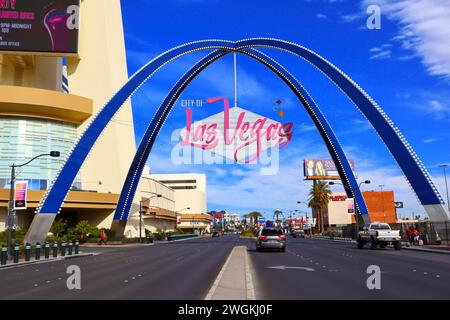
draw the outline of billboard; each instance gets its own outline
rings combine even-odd
[[[333,160],[331,159],[304,159],[304,175],[307,180],[336,180],[340,179],[337,169]],[[350,159],[349,160],[350,165],[353,171],[355,170],[354,160]]]
[[[15,53],[20,52],[27,53],[25,52],[49,53],[57,55],[72,54],[77,54],[78,50],[79,6],[81,0],[0,0],[0,52],[10,52]]]

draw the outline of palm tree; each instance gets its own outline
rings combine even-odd
[[[244,214],[241,222],[241,226],[243,227],[244,230],[247,224],[247,220],[249,217],[248,213],[247,215],[246,213],[245,216]]]
[[[322,233],[324,229],[323,212],[328,206],[330,196],[332,192],[329,188],[329,184],[326,182],[320,181],[315,183],[311,189],[309,193],[308,206],[309,207],[318,212],[318,217],[320,229],[320,233]]]
[[[254,211],[252,213],[251,211],[248,215],[250,218],[251,223],[254,225],[259,217],[262,217],[262,214],[260,212]]]

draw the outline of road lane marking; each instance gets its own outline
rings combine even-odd
[[[295,269],[302,270],[310,272],[315,271],[315,269],[306,267],[299,267],[293,266],[295,267],[286,266],[282,265],[284,266],[270,266],[266,268],[273,269],[282,270],[291,269]]]

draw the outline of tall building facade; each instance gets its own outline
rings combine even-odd
[[[81,0],[79,10],[78,53],[69,55],[39,52],[0,52],[0,230],[4,229],[9,197],[10,179],[10,165],[23,163],[37,155],[57,151],[61,153],[60,158],[42,157],[17,171],[17,180],[28,180],[28,210],[17,211],[20,227],[28,228],[34,216],[34,211],[47,188],[77,140],[83,133],[90,121],[110,98],[128,79],[120,0]],[[128,100],[104,131],[81,169],[63,206],[61,216],[76,220],[87,219],[101,227],[110,227],[120,191],[136,149],[131,104]]]

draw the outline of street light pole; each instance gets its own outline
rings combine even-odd
[[[176,210],[177,222],[178,220],[178,214],[182,212],[180,211],[186,210],[190,210],[190,207],[186,207],[186,208],[181,209],[177,211]]]
[[[447,204],[449,212],[450,212],[450,207],[449,194],[447,181],[446,168],[450,167],[449,166],[449,164],[441,164],[443,165],[439,165],[439,167],[442,167],[444,172],[444,177],[446,190]]]
[[[306,220],[309,225],[309,230],[310,238],[312,238],[312,223],[308,223],[308,215],[307,211],[305,211],[306,219]],[[308,203],[301,201],[297,201],[297,204],[306,204],[304,205],[308,206]],[[313,214],[312,213],[311,218],[313,220]],[[310,222],[314,222],[312,221],[310,221]]]
[[[384,222],[386,222],[386,216],[384,202],[383,187],[385,186],[384,184],[380,184],[379,186],[381,191],[382,202],[383,214]]]
[[[24,164],[18,165],[12,164],[11,167],[10,190],[10,194],[8,208],[8,212],[6,222],[7,231],[7,236],[8,256],[12,258],[11,246],[12,244],[12,231],[15,221],[14,198],[16,173],[15,175],[16,168],[23,167],[27,165],[33,161],[41,157],[47,156],[56,157],[60,156],[60,151],[52,151],[47,154],[41,154],[31,159]]]
[[[144,199],[140,201],[140,207],[139,211],[140,215],[140,220],[139,237],[139,243],[142,243],[142,222],[143,208],[142,203],[145,201],[149,201],[149,206],[150,204],[150,200],[153,198],[158,197],[162,197],[162,195],[160,194],[155,194],[154,196],[147,198]],[[154,192],[150,192],[148,193],[152,193]]]

